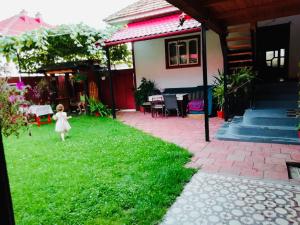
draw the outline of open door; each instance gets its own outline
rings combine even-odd
[[[276,25],[272,26],[260,27],[257,30],[257,66],[259,73],[259,78],[264,82],[270,82],[283,81],[288,79],[289,44],[290,34],[290,23],[286,24]]]

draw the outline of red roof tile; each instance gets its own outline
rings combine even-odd
[[[180,14],[173,15],[139,22],[131,23],[124,28],[115,33],[110,39],[106,41],[106,45],[112,45],[134,41],[151,39],[168,36],[185,33],[195,32],[196,31],[200,31],[201,24],[197,21],[191,18],[189,18],[184,22],[183,26],[179,26],[179,18]]]
[[[140,0],[111,15],[104,19],[105,22],[111,23],[115,20],[119,21],[124,19],[126,22],[126,18],[131,17],[135,18],[133,19],[137,19],[144,18],[146,14],[148,16],[156,15],[155,11],[163,9],[165,9],[166,13],[170,12],[179,11],[179,10],[172,5],[167,2],[168,1],[162,0]],[[161,13],[160,11],[159,14]]]
[[[42,27],[50,28],[52,26],[48,24],[43,22],[41,18],[35,18],[27,16],[25,11],[23,11],[19,14],[9,18],[2,21],[0,21],[0,35],[5,35],[12,36],[21,34],[27,31],[38,29]]]

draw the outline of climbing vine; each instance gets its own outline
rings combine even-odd
[[[117,29],[115,28],[111,28],[104,31],[100,31],[83,24],[79,24],[75,25],[62,25],[47,29],[43,28],[25,33],[19,36],[7,36],[0,37],[0,52],[6,59],[6,61],[14,61],[19,67],[20,71],[29,72],[35,72],[40,68],[49,65],[57,63],[82,60],[97,60],[101,63],[105,63],[104,41],[110,37],[111,33]],[[112,61],[118,63],[130,63],[128,59],[130,53],[126,45],[113,47]]]

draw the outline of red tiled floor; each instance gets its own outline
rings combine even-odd
[[[118,113],[118,118],[126,124],[149,133],[164,140],[174,143],[189,150],[194,155],[191,162],[186,166],[200,168],[204,171],[209,172],[213,172],[226,173],[245,176],[284,180],[288,179],[288,174],[286,166],[286,161],[300,162],[300,146],[294,145],[259,143],[224,141],[214,139],[214,135],[223,122],[220,118],[210,118],[210,128],[211,142],[205,142],[204,121],[195,119],[174,117],[162,118],[152,118],[150,114],[146,114],[135,112],[122,113]]]

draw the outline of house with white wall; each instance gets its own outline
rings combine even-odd
[[[209,85],[213,85],[214,75],[218,75],[218,70],[224,70],[225,78],[240,68],[253,67],[257,76],[250,88],[254,91],[244,100],[239,96],[234,99],[242,99],[241,103],[229,100],[226,79],[224,83],[224,102],[225,120],[232,117],[234,122],[224,125],[217,136],[219,139],[299,144],[296,129],[298,122],[297,117],[289,118],[289,113],[299,111],[297,102],[299,89],[297,85],[297,77],[299,69],[300,54],[299,35],[300,8],[299,1],[288,1],[264,2],[257,0],[250,1],[244,0],[235,1],[159,0],[141,0],[108,17],[105,21],[112,25],[123,25],[122,29],[117,32],[106,42],[107,46],[130,42],[133,43],[136,82],[138,86],[142,77],[154,80],[160,89],[179,88],[202,86],[206,93],[206,77]],[[208,128],[208,113],[206,109],[205,116],[205,127]],[[235,115],[241,115],[245,112],[244,117],[239,117],[233,118]],[[208,129],[206,129],[206,140],[209,140]],[[238,113],[232,110],[237,108],[241,108]],[[282,127],[273,126],[280,123]]]
[[[179,9],[162,0],[140,0],[108,17],[104,21],[111,25],[122,25],[123,27],[110,38],[106,43],[107,46],[131,42],[133,47],[133,54],[137,87],[143,77],[155,81],[158,89],[163,90],[167,88],[183,88],[194,87],[203,85],[202,75],[201,42],[201,24],[197,21],[187,15],[183,15]],[[207,46],[208,50],[207,54],[208,66],[208,84],[213,85],[213,77],[218,73],[218,69],[223,69],[223,58],[219,36],[214,31],[210,30],[207,33]]]

